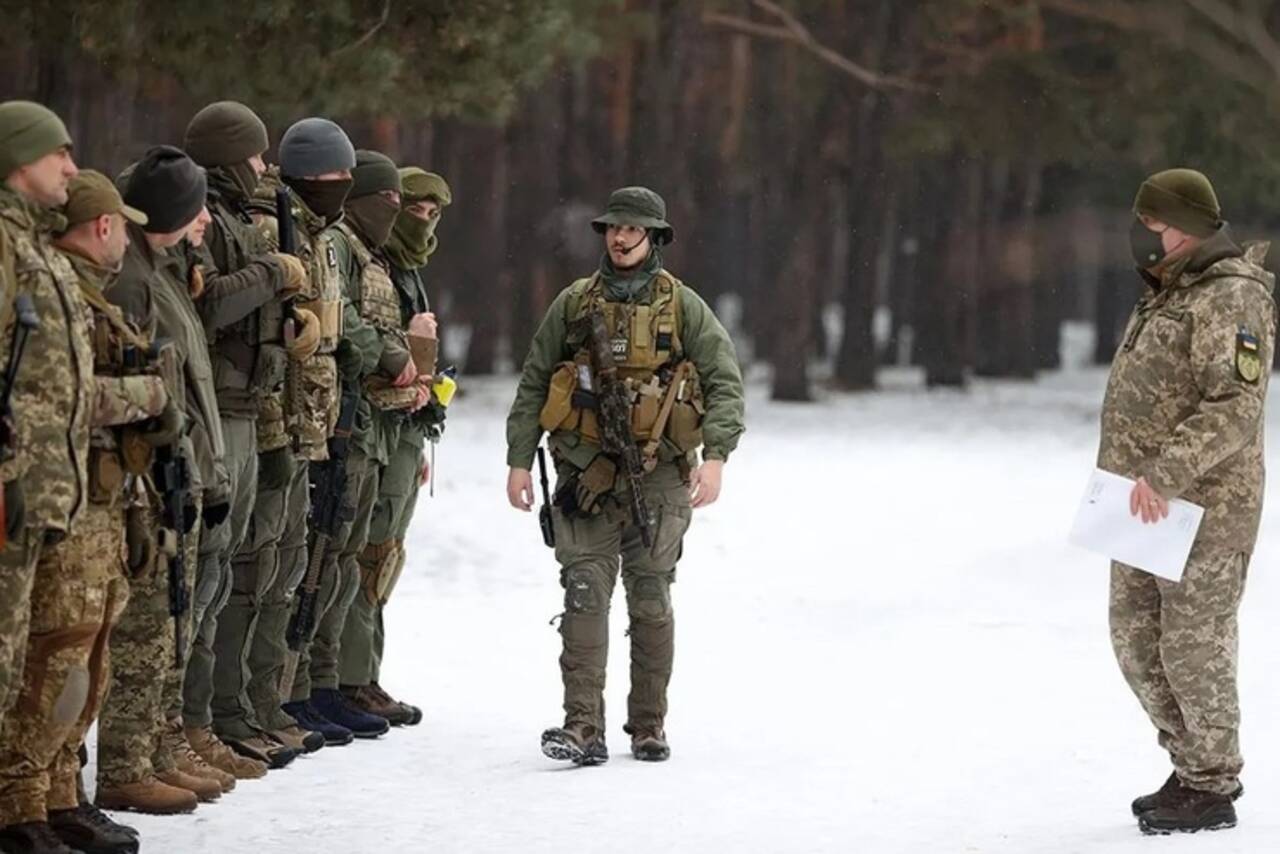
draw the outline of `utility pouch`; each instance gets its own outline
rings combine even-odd
[[[97,504],[108,504],[122,494],[126,475],[120,454],[112,449],[90,447],[89,452],[89,502]]]

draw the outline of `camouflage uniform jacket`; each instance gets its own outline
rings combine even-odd
[[[362,239],[351,226],[341,222],[330,230],[343,286],[343,337],[339,348],[340,366],[344,382],[360,383],[364,378],[379,373],[388,378],[396,378],[412,358],[402,336],[380,330],[365,319],[362,303],[362,284],[363,268],[351,243]],[[398,422],[402,416],[397,412],[385,412],[374,408],[363,393],[359,399],[352,439],[354,444],[369,457],[385,466],[398,438]],[[370,263],[387,263],[376,260]]]
[[[206,288],[196,304],[209,341],[218,403],[221,414],[256,419],[263,395],[279,391],[284,379],[286,357],[281,338],[284,316],[277,298],[285,283],[281,264],[269,256],[266,242],[254,227],[247,201],[216,168],[209,173],[208,207],[212,220],[199,253]]]
[[[1274,276],[1260,268],[1268,246],[1256,243],[1241,251],[1222,230],[1190,256],[1172,267],[1157,281],[1146,275],[1148,289],[1136,306],[1113,364],[1102,410],[1099,467],[1133,479],[1144,477],[1165,498],[1181,497],[1206,508],[1196,547],[1211,552],[1251,552],[1259,524],[1264,478],[1263,442],[1265,397],[1272,360],[1275,331]]]
[[[15,292],[30,295],[41,326],[29,338],[10,400],[15,419],[15,454],[0,465],[0,474],[5,482],[20,476],[24,486],[27,526],[68,532],[85,499],[93,370],[93,358],[88,331],[92,322],[87,306],[81,298],[71,265],[50,244],[50,233],[64,222],[57,214],[37,208],[6,187],[0,186],[0,229],[4,250],[0,262],[7,303],[4,326],[0,333],[0,370],[8,369],[15,324],[12,302]]]

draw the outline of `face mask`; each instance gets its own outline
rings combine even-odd
[[[378,194],[352,199],[345,206],[346,215],[359,229],[374,247],[380,247],[386,243],[390,236],[400,209],[398,204]]]
[[[1138,267],[1145,270],[1153,268],[1161,262],[1166,256],[1161,233],[1154,232],[1149,229],[1139,220],[1135,220],[1130,229],[1130,245],[1133,258]]]
[[[344,203],[353,183],[353,179],[320,180],[285,178],[284,182],[293,189],[312,212],[327,219],[335,217],[342,211]]]

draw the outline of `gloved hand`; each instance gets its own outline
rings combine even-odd
[[[166,400],[164,408],[160,415],[146,422],[147,428],[141,432],[142,439],[153,447],[166,447],[173,444],[184,435],[187,429],[188,420],[180,402],[176,401],[171,397]]]
[[[399,388],[407,387],[412,384],[418,375],[418,368],[410,357],[398,376],[392,382],[393,386]]]
[[[271,255],[281,267],[284,275],[284,285],[281,289],[280,294],[287,297],[296,294],[303,289],[307,282],[307,272],[305,266],[297,257],[284,253],[276,252]]]
[[[292,360],[301,362],[310,358],[317,352],[320,342],[321,322],[314,312],[303,308],[294,308],[294,314],[300,324],[301,328],[292,343],[288,345],[288,355]]]
[[[428,338],[434,338],[438,337],[438,325],[435,314],[431,312],[417,313],[410,319],[409,328],[408,330],[409,334],[416,335]]]
[[[224,501],[220,503],[205,505],[202,512],[205,527],[208,531],[214,529],[226,521],[229,513],[230,506],[228,502]]]

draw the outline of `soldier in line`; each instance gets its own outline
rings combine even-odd
[[[32,642],[28,647],[23,696],[0,730],[0,800],[9,824],[47,821],[66,847],[101,852],[134,852],[138,845],[135,832],[110,820],[95,807],[79,800],[80,746],[99,709],[109,681],[109,634],[128,600],[125,533],[128,508],[146,500],[139,475],[147,470],[148,459],[124,456],[125,425],[134,424],[133,439],[141,428],[164,441],[165,426],[180,422],[176,404],[169,401],[162,379],[144,364],[151,346],[102,295],[105,284],[118,272],[128,241],[124,222],[145,225],[145,215],[125,205],[107,176],[83,169],[70,183],[65,229],[54,241],[77,273],[80,292],[92,316],[86,318],[93,345],[95,388],[92,400],[87,502],[71,533],[42,557],[32,597]],[[34,842],[34,850],[51,850]]]
[[[359,589],[360,571],[356,560],[366,544],[370,518],[376,498],[378,468],[386,463],[391,444],[396,440],[396,413],[425,405],[430,387],[421,383],[401,325],[399,300],[384,260],[374,254],[389,238],[400,207],[400,176],[394,163],[381,153],[358,150],[351,191],[344,204],[344,217],[330,229],[344,292],[342,345],[339,351],[344,392],[358,395],[350,450],[345,467],[344,501],[355,510],[353,517],[343,521],[325,553],[313,637],[301,658],[293,686],[292,704],[309,700],[322,717],[349,730],[358,738],[374,738],[388,731],[389,721],[359,709],[339,691],[338,672],[341,640],[348,610]]]
[[[200,281],[188,278],[189,268],[178,247],[185,240],[199,241],[210,219],[205,207],[206,181],[203,171],[178,149],[162,145],[149,150],[123,178],[125,202],[147,215],[146,226],[128,225],[130,244],[119,276],[105,289],[106,297],[150,338],[171,340],[175,361],[167,379],[169,395],[181,404],[188,424],[173,452],[191,475],[185,494],[175,497],[185,505],[164,519],[156,518],[129,531],[140,577],[113,635],[113,687],[104,703],[99,726],[98,807],[156,813],[190,812],[200,801],[216,800],[228,786],[224,777],[183,773],[163,737],[168,725],[166,712],[181,689],[181,670],[174,665],[174,626],[170,611],[169,560],[178,557],[184,566],[181,581],[187,591],[193,579],[203,506],[219,514],[203,521],[210,526],[224,521],[230,483],[221,459],[223,447],[203,330],[189,292]],[[156,508],[172,495],[153,480],[151,487]]]
[[[1159,743],[1169,754],[1175,770],[1158,792],[1136,799],[1131,808],[1146,834],[1233,827],[1237,819],[1233,803],[1242,794],[1237,683],[1238,611],[1259,523],[1263,488],[1263,415],[1275,335],[1274,276],[1261,268],[1267,245],[1236,245],[1226,228],[1215,192],[1205,175],[1184,168],[1156,173],[1142,184],[1135,201],[1131,241],[1134,258],[1146,289],[1133,314],[1113,364],[1103,405],[1099,467],[1135,479],[1130,511],[1147,523],[1161,523],[1171,499],[1183,498],[1205,507],[1205,515],[1180,584],[1117,563],[1112,566],[1110,607],[1111,638],[1121,670],[1157,730]]]
[[[285,381],[287,390],[263,397],[258,422],[259,486],[248,537],[234,560],[237,576],[265,591],[247,639],[249,678],[244,689],[256,720],[274,734],[295,727],[322,733],[328,747],[352,742],[352,732],[322,717],[307,700],[286,705],[290,686],[281,686],[289,651],[285,639],[294,593],[308,569],[309,466],[328,459],[328,445],[338,417],[338,375],[335,357],[342,331],[342,289],[330,226],[342,216],[343,204],[352,184],[355,150],[343,129],[327,119],[312,117],[298,121],[286,131],[279,145],[279,174],[266,176],[252,207],[255,225],[270,248],[279,247],[274,190],[281,185],[289,189],[297,250],[308,276],[294,308],[315,316],[319,322],[318,339],[301,336],[289,347],[294,379]],[[269,581],[248,579],[250,572],[268,573]]]
[[[40,324],[39,334],[30,335],[11,390],[12,422],[0,437],[0,476],[4,489],[4,543],[0,550],[0,720],[17,699],[28,638],[31,590],[41,552],[65,536],[83,504],[88,446],[88,398],[92,385],[92,358],[74,273],[69,265],[50,245],[51,235],[62,219],[54,210],[66,203],[68,183],[76,174],[71,141],[63,123],[52,111],[33,102],[13,101],[0,104],[0,338],[0,370],[8,372],[18,354],[12,352],[18,318],[14,300],[21,294],[30,299]]]
[[[442,407],[429,406],[412,413],[399,414],[396,440],[391,446],[387,463],[379,472],[377,500],[370,520],[368,543],[359,556],[360,588],[352,604],[342,636],[340,671],[341,691],[360,709],[388,720],[393,725],[417,725],[423,716],[419,707],[397,701],[378,684],[385,640],[383,611],[405,563],[404,538],[415,510],[419,486],[430,476],[423,448],[427,439],[438,440],[442,426]],[[417,167],[401,168],[401,206],[389,239],[381,249],[400,300],[400,320],[408,335],[420,373],[426,378],[435,375],[438,334],[422,272],[438,244],[435,233],[443,208],[451,203],[451,192],[443,178]]]
[[[226,101],[209,105],[194,116],[185,132],[184,147],[195,162],[207,169],[209,185],[208,205],[212,220],[199,254],[206,289],[197,303],[209,340],[220,414],[233,486],[231,522],[203,536],[193,605],[196,628],[185,681],[182,721],[170,729],[178,751],[189,752],[183,728],[205,731],[219,718],[219,736],[256,765],[277,762],[283,745],[298,753],[323,746],[323,736],[297,729],[282,731],[283,744],[257,721],[242,690],[247,679],[246,640],[259,591],[256,584],[270,582],[273,572],[260,573],[232,559],[247,535],[258,481],[257,412],[263,397],[282,390],[289,360],[283,339],[286,305],[301,289],[307,277],[303,264],[293,255],[269,252],[248,208],[265,167],[262,157],[268,146],[267,129],[257,114],[241,103]],[[307,311],[311,326],[318,327],[318,319]],[[256,777],[261,768],[241,772]]]
[[[612,193],[605,213],[592,222],[606,246],[598,271],[573,283],[553,301],[533,339],[507,423],[510,504],[527,513],[533,506],[532,462],[543,431],[548,432],[558,475],[553,515],[556,554],[566,598],[561,627],[565,725],[545,731],[541,745],[546,756],[583,765],[607,762],[603,693],[607,655],[609,606],[620,565],[630,619],[631,685],[626,726],[636,759],[662,761],[671,753],[664,728],[673,655],[674,623],[670,589],[693,508],[708,506],[719,497],[723,466],[744,431],[742,378],[730,337],[705,302],[662,266],[661,248],[674,238],[661,197],[644,187],[627,187]],[[615,372],[627,395],[626,414],[635,435],[621,438],[620,452],[603,452],[600,424],[586,398],[601,399],[608,374]],[[638,495],[632,494],[621,457],[629,441],[644,462]],[[643,497],[651,518],[637,518],[630,508]],[[611,365],[594,356],[602,348],[612,356]],[[603,326],[604,342],[591,332]]]

